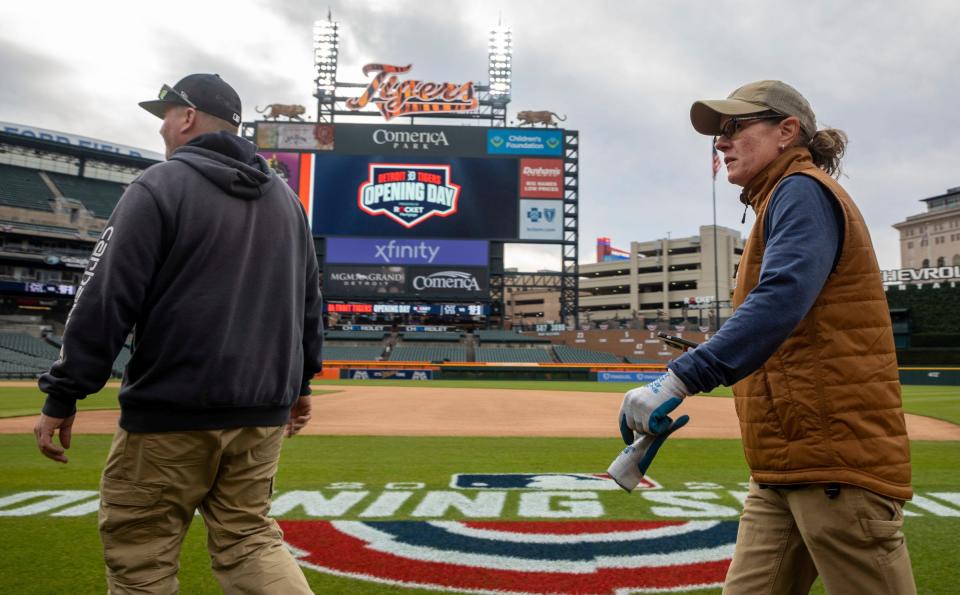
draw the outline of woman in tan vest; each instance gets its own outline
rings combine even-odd
[[[733,303],[737,311],[708,342],[676,359],[655,392],[637,389],[626,394],[622,414],[631,430],[657,434],[654,421],[670,426],[669,415],[687,395],[733,384],[744,449],[751,475],[735,551],[724,588],[724,594],[807,593],[819,574],[829,594],[910,594],[916,592],[902,525],[902,503],[911,497],[909,444],[903,417],[895,349],[888,309],[868,229],[856,205],[836,180],[847,139],[839,129],[817,130],[814,112],[799,91],[779,81],[755,81],[736,90],[727,99],[697,101],[691,108],[692,125],[701,134],[716,136],[716,148],[723,153],[729,182],[744,188],[740,200],[757,214],[737,272]]]

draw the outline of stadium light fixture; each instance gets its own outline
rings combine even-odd
[[[510,100],[511,92],[512,64],[512,30],[498,21],[498,25],[491,30],[489,40],[488,67],[490,94],[492,99],[505,103]]]
[[[332,21],[332,14],[328,11],[327,20],[314,21],[313,41],[315,56],[315,67],[317,96],[332,96],[335,90],[339,43],[338,38],[339,23]]]

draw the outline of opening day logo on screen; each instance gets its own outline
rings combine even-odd
[[[370,163],[368,180],[361,184],[358,191],[358,206],[364,212],[373,216],[383,215],[410,229],[432,216],[446,217],[456,212],[461,187],[450,181],[450,165],[394,164]]]
[[[488,154],[539,155],[562,156],[563,146],[562,132],[558,130],[544,130],[502,129],[490,129],[488,133],[488,139],[487,148]]]

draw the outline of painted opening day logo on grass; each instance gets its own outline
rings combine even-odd
[[[280,521],[287,543],[302,566],[319,572],[389,585],[471,593],[610,593],[714,587],[721,585],[732,555],[737,533],[737,521],[617,521],[581,519],[565,521],[364,521],[336,520]],[[542,517],[553,506],[547,501],[558,498],[582,514],[592,507],[584,505],[591,491],[620,491],[607,474],[583,473],[466,473],[452,475],[450,488],[477,492],[496,500],[506,490],[524,491],[519,516]],[[660,483],[645,477],[640,490],[660,490]],[[398,490],[395,498],[382,504],[390,508],[405,495]],[[456,502],[458,493],[450,493],[448,503]],[[569,516],[563,511],[553,511],[555,517]]]
[[[401,521],[280,521],[286,541],[302,566],[321,572],[390,585],[472,593],[620,593],[641,590],[673,590],[715,587],[722,583],[733,552],[737,530],[737,521],[606,521],[570,522],[480,521],[467,522],[447,521],[419,522]]]
[[[451,167],[446,165],[395,164],[370,163],[368,180],[361,184],[358,191],[358,205],[363,212],[375,216],[383,215],[410,229],[432,216],[445,217],[456,213],[461,187],[451,181]]]
[[[725,485],[706,481],[688,481],[669,490],[649,477],[635,493],[626,496],[606,474],[541,472],[515,473],[454,473],[446,486],[406,480],[376,482],[321,482],[310,489],[282,491],[274,495],[270,515],[279,518],[286,542],[304,569],[371,583],[446,592],[514,594],[547,593],[623,595],[640,592],[682,591],[721,586],[734,549],[740,508],[747,497],[748,484]],[[100,505],[96,489],[80,490],[38,490],[0,495],[0,520],[42,516],[52,525],[60,518],[94,517]],[[924,516],[960,523],[960,491],[916,494],[903,510],[906,517]],[[611,518],[604,505],[629,497],[631,520]]]

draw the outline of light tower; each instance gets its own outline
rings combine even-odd
[[[491,102],[492,120],[503,125],[506,121],[506,107],[511,98],[512,72],[512,32],[510,27],[502,24],[502,20],[498,19],[498,24],[490,31],[488,59],[489,93]]]
[[[315,96],[318,100],[317,123],[333,123],[336,100],[335,96],[337,73],[338,51],[339,46],[338,39],[339,23],[332,21],[332,14],[329,9],[327,19],[315,21],[313,31],[313,41],[315,56],[316,91]]]

